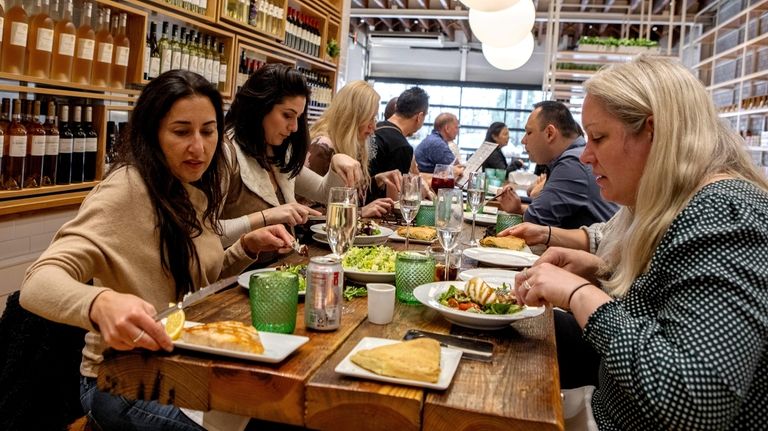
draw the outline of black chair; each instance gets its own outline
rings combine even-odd
[[[0,429],[8,431],[21,430],[64,430],[71,422],[84,415],[79,400],[80,375],[79,368],[84,340],[85,330],[75,327],[57,323],[44,319],[23,309],[19,303],[19,291],[8,296],[6,308],[0,320],[0,393]]]

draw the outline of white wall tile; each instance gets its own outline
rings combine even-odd
[[[50,244],[55,232],[45,232],[40,234],[31,236],[30,239],[30,251],[33,252],[42,253]]]
[[[0,242],[0,261],[3,260],[30,253],[30,236],[23,237]]]

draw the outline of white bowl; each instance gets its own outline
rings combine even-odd
[[[510,176],[509,180],[514,183],[520,186],[524,187],[528,187],[536,181],[538,177],[532,173],[526,172],[520,172],[516,171],[510,173],[509,176]]]

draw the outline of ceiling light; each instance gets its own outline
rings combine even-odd
[[[469,8],[485,12],[492,12],[497,11],[508,8],[512,6],[520,0],[461,0],[462,3]]]
[[[532,0],[520,0],[510,7],[496,12],[484,12],[474,9],[469,10],[469,23],[474,36],[482,42],[495,47],[501,47],[513,45],[523,39],[533,28],[536,12]]]
[[[534,46],[533,34],[529,32],[521,41],[512,46],[499,48],[483,43],[482,48],[483,55],[490,64],[496,68],[503,70],[514,70],[524,65],[530,58],[533,52]]]

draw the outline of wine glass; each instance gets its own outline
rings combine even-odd
[[[407,251],[409,247],[409,243],[410,225],[419,210],[421,199],[421,177],[417,174],[403,174],[400,195],[400,203],[401,211],[406,223],[405,250]]]
[[[453,165],[436,164],[432,175],[431,186],[432,190],[437,193],[439,189],[446,188],[452,189],[454,187],[455,183],[453,172]]]
[[[443,188],[438,191],[437,200],[435,207],[436,213],[436,218],[435,218],[439,241],[445,251],[445,278],[447,281],[450,262],[449,263],[450,252],[456,247],[463,222],[463,209],[462,190],[453,188]]]
[[[467,185],[467,202],[472,213],[472,229],[471,238],[469,244],[471,247],[475,247],[479,244],[475,236],[475,229],[476,215],[479,210],[484,204],[485,196],[486,177],[484,173],[480,172],[473,172],[469,174]]]
[[[330,189],[327,205],[326,229],[329,245],[335,258],[341,258],[353,243],[355,238],[357,223],[357,190],[354,188],[342,187],[334,187]]]

